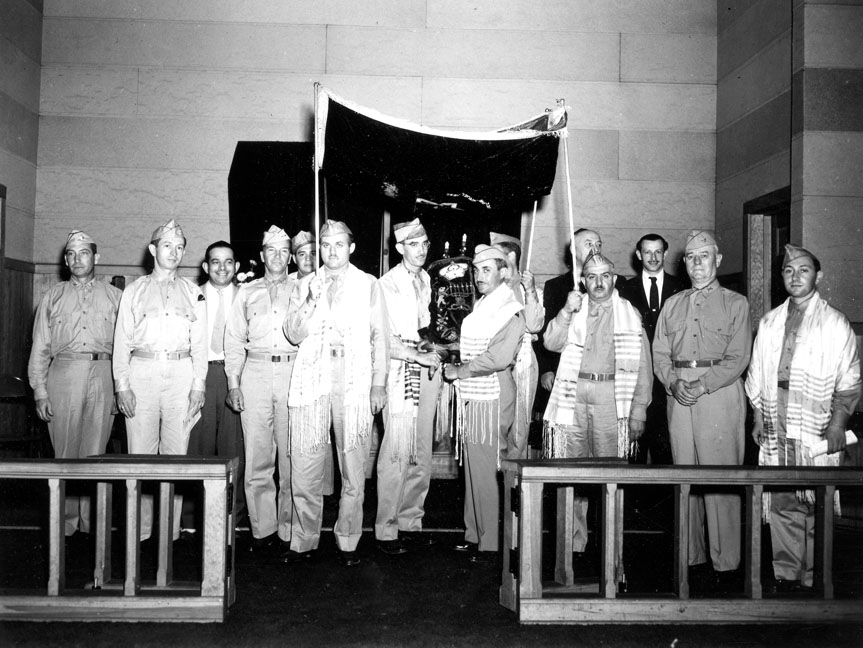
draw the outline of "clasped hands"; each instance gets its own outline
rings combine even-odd
[[[700,380],[686,381],[681,379],[677,379],[670,385],[670,390],[675,399],[682,405],[689,407],[695,404],[699,397],[705,394],[706,390],[703,384]]]

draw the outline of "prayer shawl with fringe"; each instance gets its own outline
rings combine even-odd
[[[537,334],[526,330],[523,336],[516,359],[514,374],[517,392],[515,420],[520,430],[528,430],[531,420],[533,403],[530,399],[531,392],[535,387],[537,378],[534,374],[534,368],[537,362],[532,343],[537,339]],[[518,284],[514,292],[520,303],[525,304],[527,300],[526,292],[522,284]],[[539,305],[543,304],[543,293],[541,288],[536,288]]]
[[[372,357],[370,327],[371,307],[371,288],[376,279],[350,264],[343,276],[337,307],[333,310],[328,303],[325,288],[309,321],[307,337],[300,343],[289,389],[288,403],[292,438],[300,438],[300,453],[312,452],[329,443],[330,416],[331,362],[330,342],[327,330],[329,326],[338,326],[343,335],[345,370],[344,421],[345,429],[345,451],[354,450],[361,439],[370,435],[373,420],[369,399],[371,385]],[[307,299],[311,278],[319,274],[326,279],[325,268],[321,267],[314,273],[303,278],[297,286],[296,298],[301,303]]]
[[[584,301],[579,311],[574,314],[567,333],[567,342],[562,354],[551,395],[544,415],[543,430],[543,456],[547,458],[564,458],[566,445],[565,428],[574,424],[574,406],[586,335],[589,304],[589,298]],[[627,458],[630,453],[628,421],[641,363],[642,333],[642,322],[638,311],[626,300],[620,297],[616,288],[612,295],[613,337],[615,365],[615,402],[618,421],[618,457]]]
[[[456,425],[456,447],[459,452],[466,437],[473,443],[490,443],[499,438],[497,430],[500,408],[500,386],[496,372],[488,375],[459,379],[456,383],[457,402]],[[487,350],[492,339],[523,307],[509,286],[502,284],[477,302],[472,313],[464,319],[461,326],[460,347],[461,361],[466,364]]]
[[[860,384],[860,365],[855,335],[847,319],[841,312],[830,306],[816,292],[807,305],[797,334],[795,351],[791,361],[786,418],[786,438],[794,441],[795,452],[793,457],[786,457],[786,465],[813,466],[838,466],[841,453],[826,454],[814,458],[810,456],[810,448],[821,439],[832,415],[832,398],[835,392],[851,389]],[[788,310],[792,307],[790,297],[785,303],[767,313],[761,320],[754,345],[746,383],[746,392],[754,407],[761,411],[764,424],[764,433],[759,454],[759,465],[779,466],[777,428],[777,378]],[[797,492],[799,500],[814,504],[814,490]],[[765,494],[764,515],[766,520],[769,513],[769,494]],[[833,505],[839,515],[838,491]]]
[[[392,461],[407,458],[411,464],[416,464],[416,420],[418,412],[421,366],[417,363],[391,357],[387,379],[387,404],[385,412],[385,434],[391,435]],[[419,276],[423,285],[419,298],[413,282],[414,276],[400,263],[384,275],[378,282],[387,306],[391,335],[398,337],[401,342],[408,346],[415,346],[418,341],[417,329],[429,325],[428,307],[431,297],[430,277],[425,270],[420,270]]]

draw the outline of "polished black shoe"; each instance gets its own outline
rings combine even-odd
[[[428,533],[424,533],[420,531],[404,531],[399,533],[399,538],[412,547],[428,547],[436,544],[435,539]]]
[[[477,551],[478,547],[478,543],[470,542],[466,540],[459,543],[453,545],[453,550],[460,552],[472,552]]]
[[[470,553],[469,558],[469,563],[485,565],[494,563],[497,557],[497,552],[489,551],[481,551],[477,550]]]
[[[381,540],[377,541],[378,549],[385,554],[393,556],[408,553],[408,550],[400,539],[395,539],[393,540]]]
[[[715,571],[715,579],[713,588],[713,592],[720,594],[736,593],[742,591],[742,572],[739,568],[735,570],[721,571]]]
[[[716,578],[712,566],[708,563],[701,563],[689,566],[688,571],[688,581],[691,592],[698,594],[709,594],[714,593],[716,586]]]
[[[311,561],[315,554],[314,550],[303,552],[298,552],[293,550],[289,550],[281,555],[280,562],[287,564],[297,564]]]
[[[767,595],[786,594],[794,593],[800,589],[801,585],[799,580],[774,579],[764,583],[762,586],[762,593]]]
[[[276,545],[277,535],[274,533],[263,538],[255,538],[253,537],[249,546],[249,551],[252,553],[267,553]]]
[[[352,567],[358,565],[361,561],[356,551],[341,551],[340,554],[340,559],[342,563],[345,567]]]

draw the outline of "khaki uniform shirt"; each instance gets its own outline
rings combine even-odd
[[[139,278],[127,287],[121,298],[114,338],[114,350],[113,365],[116,392],[130,389],[129,374],[132,351],[159,352],[190,352],[193,365],[192,391],[204,391],[208,366],[208,352],[206,304],[201,288],[185,278],[177,276],[159,281],[153,273]]]
[[[59,353],[67,352],[80,353],[112,353],[115,322],[122,292],[113,285],[94,279],[83,283],[73,276],[70,280],[53,286],[42,298],[36,313],[33,330],[33,342],[28,367],[28,376],[35,400],[48,399],[47,386],[48,369],[53,358]]]

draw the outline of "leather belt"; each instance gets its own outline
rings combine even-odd
[[[55,358],[59,359],[80,360],[96,361],[105,360],[111,360],[113,356],[109,353],[89,353],[67,352],[63,352],[56,354]]]
[[[578,378],[581,379],[599,382],[614,381],[616,375],[612,373],[595,373],[585,372],[579,371]]]
[[[272,362],[276,363],[281,362],[292,362],[297,354],[268,354],[260,352],[253,352],[249,351],[247,354],[247,359]]]
[[[345,356],[345,351],[344,347],[331,347],[330,352],[331,357],[340,358]]]
[[[192,357],[190,351],[168,352],[149,352],[136,350],[132,352],[132,357],[136,357],[151,360],[179,360]]]
[[[225,360],[211,360],[207,362],[210,365],[223,365],[225,364]]]
[[[692,368],[711,367],[719,364],[722,360],[714,359],[712,360],[691,360],[687,361],[681,360],[675,360],[672,365],[676,368]]]
[[[779,389],[788,390],[789,388],[789,380],[780,380],[777,382],[777,386]]]

